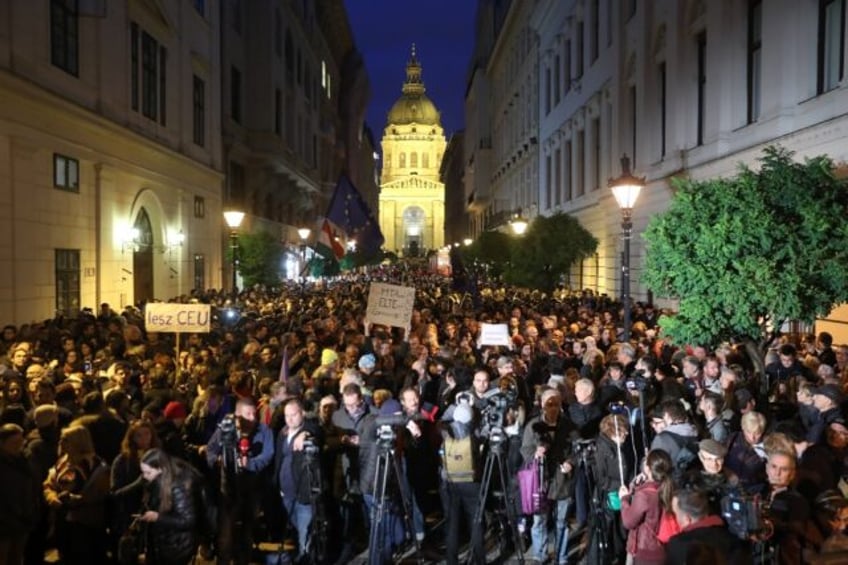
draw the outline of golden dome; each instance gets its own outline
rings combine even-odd
[[[434,104],[425,94],[425,88],[421,78],[421,66],[416,57],[415,48],[413,43],[411,58],[406,67],[407,78],[402,88],[402,95],[392,107],[387,116],[387,122],[391,125],[402,125],[414,123],[425,125],[440,125],[440,114]]]

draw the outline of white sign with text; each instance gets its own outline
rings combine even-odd
[[[205,333],[210,332],[211,307],[207,304],[147,303],[145,307],[145,324],[147,332]]]
[[[372,282],[370,285],[366,315],[369,323],[380,324],[396,327],[407,328],[410,324],[415,296],[415,288],[403,286]]]

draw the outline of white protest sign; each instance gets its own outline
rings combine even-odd
[[[145,325],[148,332],[204,333],[210,331],[210,321],[211,315],[210,304],[182,304],[160,303],[147,303],[145,307]]]
[[[415,296],[415,288],[403,286],[371,282],[369,292],[366,317],[370,323],[381,324],[394,327],[407,328],[411,320]]]
[[[512,348],[512,342],[509,335],[507,324],[494,324],[482,323],[478,343],[479,346],[491,345],[500,346],[504,346]]]

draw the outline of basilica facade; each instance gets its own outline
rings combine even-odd
[[[426,95],[422,75],[422,69],[413,46],[411,56],[406,68],[406,80],[402,88],[402,94],[387,115],[387,123],[382,140],[383,160],[379,201],[379,219],[387,250],[406,256],[415,256],[444,245],[444,220],[445,186],[438,178],[446,144],[439,111]]]

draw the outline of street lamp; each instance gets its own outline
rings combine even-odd
[[[232,256],[232,289],[235,293],[237,285],[238,255],[239,246],[238,239],[238,230],[246,213],[235,210],[229,210],[224,212],[224,217],[227,225],[230,229],[229,237]]]
[[[632,232],[632,211],[640,192],[646,183],[645,178],[634,177],[631,172],[629,159],[625,153],[621,159],[622,175],[615,179],[610,179],[608,184],[621,210],[622,216],[622,235],[624,246],[622,266],[622,299],[624,308],[623,335],[623,341],[628,342],[630,338],[631,321],[630,284],[630,243]]]
[[[303,264],[301,268],[301,275],[302,277],[306,269],[306,255],[307,241],[311,233],[311,228],[303,227],[296,230],[301,240],[301,260]]]
[[[523,216],[520,207],[510,221],[511,228],[515,234],[521,236],[526,232],[528,225],[528,220]]]

